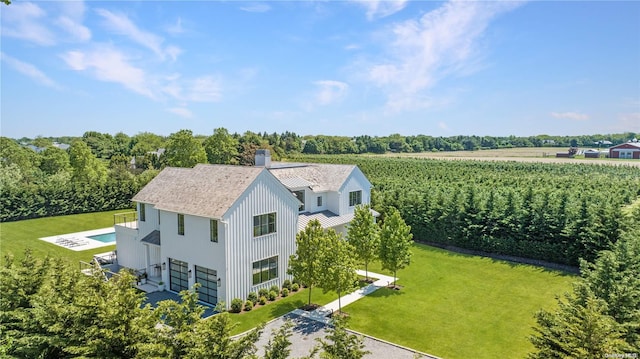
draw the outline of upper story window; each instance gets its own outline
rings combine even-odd
[[[303,190],[299,190],[301,191],[294,191],[292,192],[297,198],[301,203],[301,204],[299,207],[299,212],[301,212],[305,210],[305,191]]]
[[[178,235],[184,235],[185,231],[184,220],[184,215],[182,214],[177,214],[178,226]]]
[[[146,219],[146,207],[144,203],[140,203],[139,205],[140,209],[140,217],[139,215],[140,221],[144,222]]]
[[[323,204],[323,200],[322,196],[318,196],[317,199],[317,207],[321,207]]]
[[[256,237],[276,232],[276,212],[266,214],[254,216],[253,233],[255,238]]]
[[[356,191],[349,192],[349,206],[353,206],[357,205],[362,204],[362,191],[360,190]]]
[[[211,219],[210,222],[210,241],[213,242],[218,242],[218,221],[213,219]]]

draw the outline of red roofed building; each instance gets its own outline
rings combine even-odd
[[[640,159],[640,142],[632,141],[614,146],[609,149],[609,158],[632,159]]]

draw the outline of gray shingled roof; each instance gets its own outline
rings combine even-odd
[[[306,165],[291,167],[281,167],[269,168],[269,171],[279,180],[283,183],[308,182],[313,190],[317,192],[328,191],[338,191],[356,166],[352,165],[322,164],[308,164]]]
[[[138,193],[132,199],[136,202],[153,204],[157,209],[209,218],[221,218],[223,215],[264,169],[256,167],[220,165],[208,165],[200,164],[192,168],[178,168],[168,167],[163,170]]]

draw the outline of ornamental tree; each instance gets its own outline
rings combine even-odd
[[[292,275],[299,281],[307,287],[309,291],[308,296],[308,304],[311,305],[311,288],[318,284],[320,272],[320,263],[324,250],[327,246],[325,233],[319,221],[317,220],[311,220],[303,230],[296,235],[296,253],[290,257],[289,263],[288,274]]]
[[[347,231],[348,242],[353,246],[353,252],[356,258],[364,264],[366,281],[368,278],[368,264],[377,259],[379,250],[379,226],[377,225],[368,205],[364,205],[356,207],[353,220],[349,225]]]
[[[397,271],[404,268],[409,265],[412,254],[411,250],[412,240],[411,227],[405,223],[397,209],[390,207],[390,213],[386,218],[382,226],[380,233],[380,237],[379,258],[382,265],[382,269],[386,269],[392,271],[394,276],[393,286],[396,283]]]

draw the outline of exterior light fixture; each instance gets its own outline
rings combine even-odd
[[[162,265],[162,270],[166,270],[166,262],[163,262]]]
[[[221,287],[221,278],[218,278],[217,281],[217,286],[220,287]]]
[[[190,268],[188,271],[188,278],[191,278],[192,276],[192,271]]]

